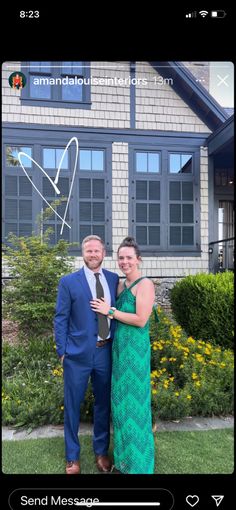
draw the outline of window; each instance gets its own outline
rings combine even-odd
[[[18,158],[18,154],[22,151],[31,156],[33,151],[30,147],[16,146],[11,146],[7,145],[5,149],[5,163],[7,170],[7,175],[4,176],[4,184],[3,188],[4,198],[4,204],[3,219],[5,226],[5,239],[11,233],[12,233],[18,236],[27,236],[32,235],[32,210],[33,206],[32,197],[32,186],[28,178],[24,176]],[[31,169],[32,162],[27,158],[22,157],[22,161],[26,168]],[[29,170],[29,174],[32,179],[32,171]]]
[[[75,61],[71,62],[23,62],[22,69],[26,77],[26,85],[22,90],[22,104],[64,107],[77,108],[90,108],[90,68],[88,62]]]
[[[53,230],[49,237],[52,244],[57,243],[61,238],[73,243],[77,243],[77,247],[72,248],[71,253],[79,253],[80,248],[79,244],[88,234],[96,234],[103,238],[108,252],[111,248],[111,226],[112,222],[111,213],[111,199],[112,195],[111,184],[111,143],[93,142],[92,146],[86,141],[80,140],[79,156],[71,195],[68,207],[68,197],[70,192],[76,152],[72,143],[64,155],[64,151],[68,141],[71,137],[71,133],[54,133],[44,130],[38,132],[39,136],[37,140],[33,137],[33,144],[26,147],[22,143],[22,139],[31,139],[28,130],[22,130],[20,142],[13,137],[14,143],[6,144],[4,152],[3,187],[3,236],[5,241],[10,231],[17,235],[32,235],[32,231],[39,233],[38,216],[48,208],[49,203],[63,219],[67,207],[66,221],[71,229],[65,223],[61,234],[62,220],[50,208],[42,226],[44,233],[49,227]],[[26,157],[22,161],[29,178],[25,175],[17,156],[22,151],[29,155],[41,166],[45,173]],[[60,162],[61,166],[57,187],[61,191],[58,196],[50,180],[54,180]],[[48,133],[55,143],[42,144],[42,140],[48,140]],[[39,195],[40,191],[45,200]],[[59,205],[55,204],[59,200]]]
[[[85,236],[92,234],[98,235],[105,240],[106,221],[105,206],[105,189],[104,166],[105,164],[104,151],[100,150],[82,149],[80,151],[79,163],[80,167],[79,190],[79,237],[81,243]],[[85,175],[82,177],[82,172]]]
[[[151,146],[144,151],[131,146],[130,151],[130,159],[133,170],[130,181],[130,186],[132,201],[129,207],[129,214],[131,218],[131,230],[141,248],[144,253],[164,252],[169,253],[199,251],[199,199],[198,201],[199,189],[195,186],[199,181],[199,170],[195,161],[195,153],[200,150],[195,148],[191,152],[182,150],[178,151],[165,147],[155,150]]]

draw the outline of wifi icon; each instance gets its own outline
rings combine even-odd
[[[208,11],[202,10],[203,11],[199,11],[199,13],[202,17],[206,17],[208,13]]]

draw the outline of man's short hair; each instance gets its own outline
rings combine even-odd
[[[105,250],[105,244],[104,242],[99,236],[95,235],[90,235],[86,237],[85,237],[82,242],[82,251],[83,249],[85,244],[90,241],[95,240],[99,241],[102,245]]]

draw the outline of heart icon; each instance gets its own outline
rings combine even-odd
[[[19,152],[18,157],[21,166],[26,176],[34,188],[40,196],[46,203],[49,208],[51,208],[54,213],[62,220],[62,224],[61,228],[60,235],[62,235],[64,224],[71,229],[71,227],[65,220],[67,213],[68,208],[73,186],[76,172],[78,156],[79,148],[78,141],[76,137],[72,137],[69,141],[63,153],[60,161],[55,179],[53,181],[40,165],[32,158],[27,154],[23,152]],[[73,173],[69,193],[63,218],[59,215],[57,211],[55,210],[41,193],[29,176],[22,162],[22,158],[23,156],[30,160],[33,164],[37,166],[41,172],[45,175],[50,182],[56,193],[56,194],[60,194],[60,191],[57,186],[60,172],[63,160],[64,157],[69,147],[72,142],[75,142],[76,146],[76,155],[74,165]]]
[[[186,498],[186,502],[192,507],[194,507],[197,503],[198,505],[199,500],[199,497],[196,495],[188,495]]]

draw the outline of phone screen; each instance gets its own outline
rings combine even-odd
[[[114,8],[109,25],[92,32],[88,15],[84,17],[77,6],[69,9],[7,10],[4,22],[11,20],[8,37],[2,50],[2,243],[3,332],[2,341],[2,484],[4,507],[14,510],[33,508],[142,508],[157,507],[161,510],[230,509],[230,493],[234,485],[233,355],[234,187],[234,57],[232,53],[232,9],[204,10],[197,8],[158,7],[158,12],[132,23],[121,17],[118,33],[113,28]],[[69,282],[72,274],[79,274],[77,285],[85,266],[94,272],[93,261],[103,268],[108,283],[109,323],[112,348],[107,338],[99,345],[99,334],[94,344],[93,322],[76,285]],[[132,323],[131,315],[141,316],[154,289],[158,322],[150,311],[147,324]],[[122,310],[110,284],[111,273],[119,276],[118,294],[127,291],[129,304]],[[127,290],[128,283],[136,283],[135,275],[153,283],[146,298],[144,290]],[[86,254],[83,241],[89,237],[90,243],[102,239],[102,252]],[[80,443],[80,454],[69,455],[66,437],[73,437],[77,447],[76,428]],[[182,307],[173,290],[193,278],[192,287],[185,288]],[[193,304],[186,290],[195,292],[194,281],[206,292]],[[136,241],[123,256],[119,258],[121,242],[128,237]],[[109,470],[99,466],[97,455],[110,460]],[[88,281],[81,281],[82,288],[89,302]],[[110,382],[105,387],[103,379],[109,365]],[[56,298],[60,277],[65,288]],[[109,432],[108,450],[101,446]],[[56,305],[58,321],[53,329]],[[73,388],[69,399],[68,380]],[[151,27],[144,36],[144,25]]]

